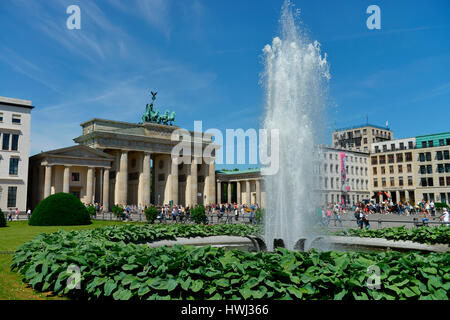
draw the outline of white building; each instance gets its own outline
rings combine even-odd
[[[316,167],[316,175],[318,179],[316,188],[321,194],[322,204],[339,202],[349,205],[354,205],[366,199],[370,199],[370,189],[369,154],[364,152],[359,152],[333,148],[325,146],[320,146]]]
[[[3,211],[19,209],[21,211],[26,211],[28,172],[28,163],[30,148],[30,134],[31,112],[33,108],[31,101],[4,97],[0,97],[0,201],[0,207]]]

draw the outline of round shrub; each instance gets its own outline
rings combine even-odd
[[[6,227],[7,225],[5,216],[2,210],[0,208],[0,227]]]
[[[88,211],[84,204],[74,195],[66,193],[57,193],[42,200],[34,210],[32,215],[29,221],[29,225],[36,226],[52,226],[75,225],[86,225],[91,224],[90,216]]]
[[[191,219],[196,223],[205,223],[207,220],[206,214],[206,210],[204,206],[203,205],[199,205],[191,210]]]
[[[151,206],[147,208],[146,208],[144,212],[145,212],[146,218],[149,223],[154,223],[158,215],[158,210],[155,206]]]

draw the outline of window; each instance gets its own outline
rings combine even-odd
[[[411,164],[407,164],[407,172],[410,173],[412,172],[412,168]]]
[[[2,150],[9,150],[9,142],[10,134],[8,133],[4,133],[3,135],[3,139]]]
[[[439,185],[441,186],[445,186],[445,181],[444,177],[439,177]]]
[[[403,173],[403,166],[402,165],[398,165],[398,173]]]
[[[403,186],[403,177],[399,177],[399,186]]]
[[[395,186],[395,179],[396,178],[392,177],[390,179],[390,186]]]
[[[394,163],[394,156],[395,155],[391,154],[389,155],[388,156],[388,162],[390,163]]]
[[[394,166],[389,166],[389,170],[390,174],[394,174]]]
[[[447,186],[450,186],[450,176],[446,177],[446,182]]]
[[[411,152],[407,152],[406,154],[405,152],[405,161],[408,162],[412,161],[412,154]]]
[[[373,167],[373,174],[376,175],[377,175],[377,167]]]
[[[427,146],[427,142],[426,141],[422,141],[422,148],[426,148]]]
[[[385,187],[386,187],[386,178],[382,178],[382,186]]]
[[[0,122],[3,122],[3,113],[0,113]]]
[[[419,160],[420,162],[424,162],[425,160],[425,154],[424,153],[420,153],[419,156]]]
[[[436,156],[437,160],[443,160],[443,152],[441,151],[437,151]]]
[[[80,180],[80,173],[78,172],[72,172],[72,181],[75,182],[81,181]]]
[[[20,115],[13,115],[12,118],[12,123],[16,124],[20,124],[21,123],[21,119]]]
[[[378,180],[376,177],[374,180],[374,187],[378,187]]]
[[[450,138],[447,138],[446,141],[446,145],[450,145]]]
[[[404,150],[405,147],[403,142],[399,144],[400,150]]]
[[[403,162],[403,155],[404,154],[401,153],[397,154],[397,162]]]
[[[432,153],[428,152],[426,154],[426,161],[431,161],[431,154]]]
[[[413,149],[413,141],[409,141],[408,143],[408,147],[409,149]]]
[[[8,187],[8,191],[7,206],[10,207],[16,207],[17,188],[16,186],[15,186],[11,187]]]
[[[438,173],[444,173],[444,165],[442,164],[438,164]]]
[[[16,151],[18,150],[18,145],[19,135],[13,134],[12,137],[11,146],[11,150]]]
[[[420,167],[420,173],[422,174],[426,174],[426,166],[422,165]]]
[[[429,147],[433,147],[434,145],[433,140],[429,140],[431,141],[428,141],[428,145]]]
[[[444,143],[444,139],[440,139],[439,142],[439,146],[444,146],[445,144]]]
[[[433,178],[428,178],[428,186],[433,186]]]
[[[445,165],[445,171],[446,173],[450,173],[450,164],[448,163],[446,164]]]
[[[378,164],[377,157],[378,156],[372,156],[371,159],[371,164],[373,165],[377,165]]]
[[[385,168],[383,165],[381,168],[381,174],[385,174]]]
[[[383,154],[381,157],[380,155],[380,164],[385,164],[386,162],[386,158]]]
[[[427,179],[425,178],[421,178],[421,186],[422,186],[426,187],[427,185]]]
[[[380,146],[375,146],[375,153],[379,153],[380,152],[379,147]]]
[[[395,144],[391,144],[391,151],[395,151],[396,147],[395,149]]]
[[[408,176],[408,186],[412,186],[413,184],[413,177],[412,176]]]
[[[427,165],[427,172],[428,174],[432,174],[433,173],[432,169],[432,165]]]
[[[383,152],[386,152],[387,150],[387,145],[383,145]]]
[[[444,153],[444,158],[445,160],[449,160],[450,158],[449,150],[445,150]]]
[[[18,168],[19,158],[10,158],[10,162],[9,173],[11,175],[18,175]]]

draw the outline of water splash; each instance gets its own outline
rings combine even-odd
[[[265,61],[264,73],[262,78],[266,94],[266,114],[263,126],[269,133],[273,129],[279,129],[279,171],[274,175],[265,176],[266,203],[265,232],[265,241],[269,250],[273,249],[273,239],[283,239],[287,248],[292,249],[300,237],[313,237],[312,225],[314,220],[318,215],[318,197],[315,186],[314,165],[317,160],[313,155],[317,150],[317,142],[325,128],[324,111],[328,93],[329,67],[326,54],[322,56],[319,43],[309,41],[303,30],[300,30],[290,1],[284,1],[280,22],[281,36],[273,38],[272,45],[266,45],[263,50]]]

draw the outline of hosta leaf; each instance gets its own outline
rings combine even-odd
[[[197,280],[193,281],[190,287],[190,288],[193,292],[197,292],[201,290],[203,287],[203,281],[201,280]]]
[[[104,295],[106,296],[110,296],[113,290],[116,289],[117,285],[117,284],[114,280],[110,279],[105,283],[104,288]]]

